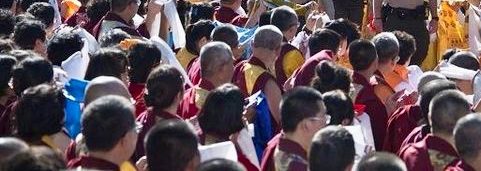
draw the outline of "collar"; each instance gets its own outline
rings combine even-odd
[[[182,119],[176,114],[172,114],[163,110],[158,111],[158,110],[153,109],[149,111],[151,112],[150,113],[154,115],[155,116],[159,117],[163,119]]]
[[[198,87],[199,87],[206,90],[210,91],[214,89],[215,89],[215,87],[211,82],[206,79],[201,79],[198,85]]]
[[[261,60],[254,56],[253,56],[248,60],[248,64],[249,63],[253,65],[256,65],[266,70],[268,70],[266,66]]]
[[[108,161],[103,159],[97,158],[90,156],[84,155],[80,157],[78,161],[80,165],[79,166],[89,169],[110,170],[120,170],[120,167],[117,165]]]
[[[353,81],[351,82],[355,83],[365,86],[370,87],[371,85],[368,79],[366,78],[362,75],[356,71],[354,71],[352,77]]]
[[[282,137],[279,140],[278,149],[284,152],[294,154],[299,156],[306,160],[307,160],[307,154],[306,150],[302,148],[302,146],[295,142],[286,138]]]
[[[124,20],[118,15],[114,13],[111,11],[109,11],[106,15],[104,19],[105,20],[117,21],[129,26],[133,27],[133,24],[131,22],[133,21],[128,21],[128,22]]]
[[[425,143],[427,148],[430,149],[436,150],[445,154],[453,156],[458,157],[458,154],[451,144],[443,139],[434,135],[431,133],[427,135],[424,140]]]
[[[334,53],[330,50],[322,50],[311,57],[309,58],[324,60],[322,59],[332,60],[334,56]]]

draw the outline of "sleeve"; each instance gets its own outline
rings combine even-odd
[[[304,62],[305,61],[303,56],[299,50],[295,49],[296,50],[292,50],[286,53],[283,62],[283,68],[287,78],[288,78],[293,74],[295,70],[302,66],[302,65]]]

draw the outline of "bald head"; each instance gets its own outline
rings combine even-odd
[[[224,24],[226,25],[219,26],[217,27],[212,31],[211,38],[214,41],[219,41],[223,42],[227,44],[232,48],[236,48],[239,44],[237,32],[233,26],[229,24]]]
[[[432,100],[429,107],[429,120],[432,127],[432,133],[437,134],[452,135],[457,120],[469,113],[470,113],[470,105],[465,98],[463,93],[458,90],[444,90],[436,95]]]
[[[472,52],[466,51],[459,51],[461,52],[456,52],[454,55],[449,58],[448,63],[449,63],[462,68],[471,70],[476,71],[481,68],[480,67],[480,66],[478,58]]]
[[[382,32],[373,37],[372,40],[376,48],[378,56],[379,62],[380,63],[385,63],[391,61],[398,56],[399,52],[399,43],[396,37],[393,33],[389,32]]]
[[[283,32],[287,31],[292,27],[297,25],[298,23],[298,18],[294,10],[291,8],[287,6],[282,6],[274,9],[271,16],[271,24],[277,27]]]
[[[420,95],[420,105],[422,112],[423,117],[427,122],[428,118],[428,114],[430,110],[429,106],[434,96],[435,96],[440,92],[444,90],[456,89],[456,84],[453,82],[446,79],[441,79],[437,80],[434,80],[430,82],[429,82],[425,85],[423,87],[419,93]]]
[[[386,170],[393,171],[407,171],[407,168],[405,164],[400,158],[393,154],[384,152],[375,152],[363,157],[359,163],[358,166],[357,170],[360,171],[388,171]]]
[[[435,80],[443,79],[446,80],[447,78],[442,74],[438,72],[430,71],[428,71],[423,73],[419,80],[419,82],[417,86],[418,90],[418,92],[421,92],[422,87],[429,82]]]
[[[23,141],[19,139],[11,137],[0,137],[0,166],[2,162],[3,162],[8,158],[15,155],[15,154],[26,151],[29,149],[29,146]]]
[[[200,53],[201,73],[202,77],[211,77],[217,74],[217,72],[221,71],[224,66],[229,65],[233,67],[233,60],[232,56],[233,56],[231,49],[226,43],[222,42],[215,41],[207,44],[202,47]]]
[[[281,31],[276,27],[272,25],[266,25],[258,28],[255,32],[253,40],[253,47],[256,48],[262,48],[270,50],[276,50],[280,48],[283,37],[283,35]]]
[[[127,88],[123,82],[119,79],[115,77],[109,76],[99,76],[90,81],[87,86],[85,92],[85,98],[84,102],[85,106],[91,102],[103,96],[110,95],[116,95],[124,97],[128,99],[132,98]]]
[[[477,113],[473,113],[463,117],[456,124],[454,131],[454,136],[456,148],[462,159],[467,161],[471,161],[478,157],[481,150],[481,135],[481,114]]]

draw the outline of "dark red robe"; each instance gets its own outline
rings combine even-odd
[[[229,23],[239,27],[244,27],[247,22],[248,18],[249,17],[242,16],[238,14],[232,9],[228,7],[220,6],[218,7],[216,7],[214,13],[214,19],[222,23]]]
[[[424,124],[424,125],[419,126],[413,129],[404,140],[399,148],[402,149],[409,144],[416,143],[422,141],[430,132],[430,128],[428,125]]]
[[[293,80],[294,78],[294,83],[293,87],[300,86],[308,86],[310,85],[312,80],[316,75],[315,71],[316,67],[321,61],[328,60],[332,60],[333,56],[333,55],[332,51],[328,50],[323,50],[306,60],[304,64],[298,69],[297,69],[291,77]]]
[[[132,36],[150,38],[150,36],[146,26],[145,23],[141,24],[137,29],[133,28],[135,27],[131,21],[128,22],[123,20],[120,16],[110,11],[97,23],[93,29],[93,36],[98,39],[103,20],[112,21],[116,21],[128,26],[130,27],[117,27]]]
[[[276,149],[278,144],[279,144],[280,139],[283,135],[283,133],[281,132],[272,138],[268,143],[263,153],[262,159],[261,162],[261,171],[275,171],[274,156],[275,149]]]
[[[115,171],[119,171],[120,169],[121,168],[117,165],[106,160],[93,157],[89,156],[82,156],[69,162],[67,166],[70,169],[75,169],[79,167],[80,167],[83,169],[103,170]]]
[[[397,153],[401,147],[402,143],[412,130],[417,127],[422,117],[421,109],[419,105],[407,105],[400,108],[393,113],[389,118],[387,126],[386,138],[385,138],[383,146],[383,150],[388,152]]]
[[[134,99],[137,99],[140,95],[141,97],[141,95],[145,88],[145,83],[129,83],[129,84],[128,88],[129,92]]]
[[[5,108],[3,113],[0,116],[0,137],[8,136],[12,136],[13,134],[13,130],[15,129],[14,120],[15,119],[14,112],[15,106],[17,105],[17,101],[15,101]]]
[[[385,137],[387,125],[388,116],[384,105],[374,92],[373,84],[367,79],[363,76],[355,71],[354,70],[352,77],[355,88],[360,90],[357,95],[354,102],[356,104],[365,105],[366,107],[365,111],[370,117],[373,135],[375,146],[377,150],[382,149],[383,144]]]
[[[445,169],[459,158],[458,154],[453,146],[448,142],[441,138],[437,137],[430,133],[426,138],[419,142],[418,143],[410,144],[403,148],[400,152],[400,156],[405,162],[408,170],[417,171],[426,171],[443,170]]]
[[[201,79],[201,66],[200,59],[201,58],[197,57],[188,64],[187,71],[188,76],[192,83],[192,84],[196,85],[199,84],[199,83]]]
[[[307,153],[305,149],[299,144],[298,143],[293,141],[286,138],[281,137],[278,144],[277,149],[274,155],[274,157],[275,167],[287,171],[307,171],[308,169],[308,164]]]
[[[200,83],[197,85],[188,89],[187,89],[179,106],[180,116],[184,119],[188,119],[194,116],[196,116],[203,105],[207,96],[209,92],[215,88],[213,84],[207,80],[203,79],[201,79]]]
[[[277,82],[280,87],[282,87],[288,78],[292,75],[295,70],[301,67],[304,62],[304,57],[300,51],[295,47],[288,42],[286,38],[283,38],[283,40],[280,55],[276,58],[275,63],[275,73]],[[283,64],[287,64],[287,66],[285,65]]]
[[[83,28],[87,31],[92,34],[93,29],[95,26],[99,21],[92,20],[87,16],[86,7],[82,6],[81,6],[78,11],[74,13],[71,17],[63,22],[69,26],[74,27],[79,26]]]
[[[445,171],[476,171],[475,169],[466,162],[463,160],[458,160],[458,161],[451,165],[447,168],[446,167]]]

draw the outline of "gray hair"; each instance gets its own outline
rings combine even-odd
[[[378,57],[380,63],[384,63],[393,59],[398,56],[399,52],[399,43],[396,37],[393,33],[389,32],[382,32],[373,37],[371,41],[373,42],[375,46],[377,51]]]
[[[265,48],[270,50],[274,50],[279,48],[281,45],[283,37],[283,35],[279,28],[275,26],[271,25],[266,25],[258,28],[255,32],[253,40],[253,44],[254,48]]]
[[[230,46],[223,42],[217,41],[212,42],[208,43],[201,48],[200,53],[201,72],[202,76],[208,76],[215,73],[221,67],[227,63],[233,60],[232,56],[233,56]]]

